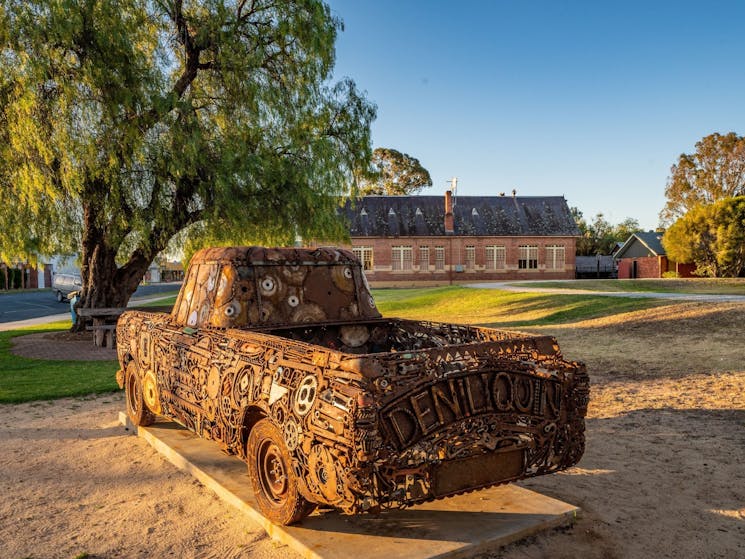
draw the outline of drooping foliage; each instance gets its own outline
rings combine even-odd
[[[91,307],[123,306],[152,260],[178,232],[193,241],[199,234],[213,242],[292,242],[297,234],[307,238],[341,238],[346,233],[335,212],[340,194],[345,195],[370,158],[369,126],[376,112],[350,79],[331,85],[335,39],[341,24],[320,0],[0,0],[0,254],[80,253],[84,285],[81,305]]]
[[[372,160],[372,171],[362,181],[360,192],[365,195],[404,195],[413,194],[433,184],[429,172],[421,164],[417,158],[390,148],[376,148],[373,153]]]
[[[662,242],[668,256],[672,260],[678,262],[692,262],[696,264],[698,275],[714,277],[736,277],[745,271],[745,195],[721,200],[712,204],[696,206],[675,222],[664,234]]]

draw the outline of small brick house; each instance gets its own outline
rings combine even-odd
[[[397,285],[433,285],[521,279],[574,279],[576,242],[579,232],[564,197],[488,196],[453,196],[449,190],[443,196],[367,196],[346,204],[342,211],[350,226],[352,249],[363,263],[368,280],[376,286]]]
[[[661,242],[663,234],[654,231],[633,233],[615,254],[618,264],[618,279],[662,278],[666,272],[675,272],[680,278],[694,277],[695,265],[691,264],[676,263],[668,259],[664,248]]]

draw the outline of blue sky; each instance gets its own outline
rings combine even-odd
[[[336,77],[350,76],[379,108],[373,128],[374,147],[392,147],[418,158],[431,173],[434,185],[423,194],[443,193],[451,176],[459,177],[459,195],[486,195],[516,189],[519,195],[563,195],[589,218],[601,211],[613,224],[632,216],[646,229],[657,227],[669,170],[680,154],[694,152],[696,141],[713,132],[745,134],[745,2],[609,2],[445,1],[330,0],[331,11],[345,23],[337,43]]]

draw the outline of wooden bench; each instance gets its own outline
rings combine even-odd
[[[93,309],[83,308],[76,311],[78,315],[86,318],[90,318],[92,322],[92,326],[85,328],[93,331],[94,339],[94,344],[98,347],[107,347],[112,349],[116,347],[116,323],[119,317],[127,308],[103,308]]]

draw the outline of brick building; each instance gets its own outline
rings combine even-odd
[[[574,279],[576,242],[579,232],[564,197],[486,196],[453,196],[449,190],[444,197],[436,196],[368,196],[347,204],[342,210],[349,223],[353,250],[363,262],[368,280],[378,286],[393,285],[431,285],[453,283],[523,279]]]
[[[51,285],[52,275],[52,267],[48,264],[40,264],[39,268],[26,263],[19,263],[9,265],[0,261],[0,290],[13,289],[32,289],[48,287]]]
[[[662,233],[651,231],[632,234],[616,253],[614,257],[618,260],[618,279],[662,278],[666,272],[674,272],[677,277],[685,278],[694,277],[696,266],[690,263],[677,263],[668,259],[666,252],[662,244]]]

